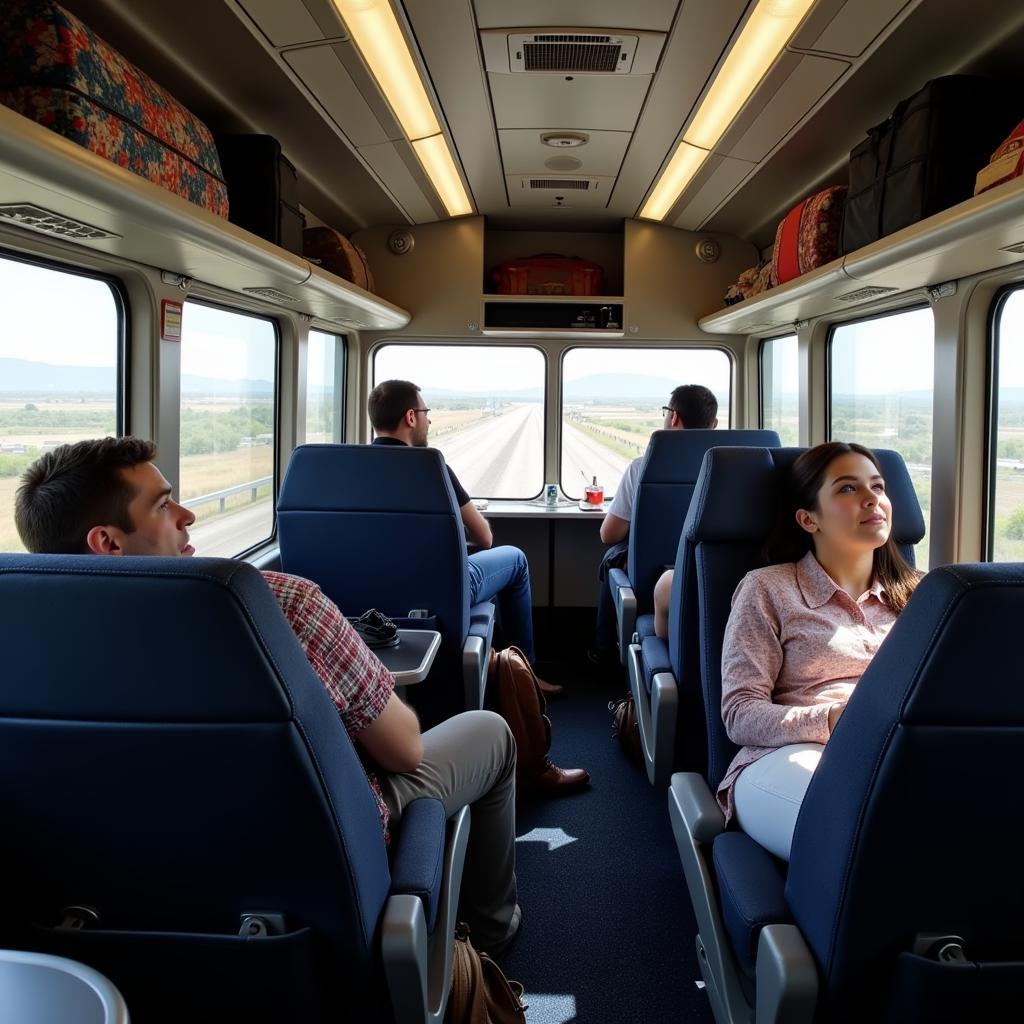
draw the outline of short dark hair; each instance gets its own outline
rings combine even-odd
[[[367,407],[372,426],[376,430],[394,430],[399,424],[406,411],[417,407],[420,388],[412,382],[403,380],[388,380],[377,385],[371,392],[368,399]]]
[[[717,416],[718,402],[713,392],[705,386],[694,384],[677,386],[671,393],[669,405],[679,416],[684,428],[694,429],[711,428]]]
[[[38,553],[79,554],[88,552],[87,535],[94,526],[109,524],[129,533],[135,530],[127,509],[137,492],[123,477],[120,471],[154,460],[157,448],[153,442],[134,437],[86,440],[63,445],[37,459],[24,473],[15,500],[15,520],[18,532],[27,550]]]

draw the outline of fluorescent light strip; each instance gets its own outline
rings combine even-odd
[[[472,213],[472,207],[463,187],[461,179],[443,134],[439,134],[429,138],[416,140],[411,143],[412,147],[448,212],[453,217]]]
[[[661,219],[666,215],[763,78],[771,65],[784,48],[815,0],[760,0],[719,70],[686,131],[680,144],[640,213],[641,218]]]
[[[394,112],[419,161],[451,217],[472,213],[473,209],[405,38],[388,0],[332,0],[375,80]]]

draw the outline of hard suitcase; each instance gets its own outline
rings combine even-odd
[[[174,98],[60,5],[42,0],[13,0],[0,5],[0,102],[66,138],[220,216],[228,216],[228,195],[214,141],[209,129]]]
[[[273,136],[253,134],[249,135],[218,135],[217,140],[231,204],[229,219],[240,227],[298,255],[302,255],[305,219],[299,208],[298,195],[298,177],[294,166],[283,154],[279,143]]]
[[[976,176],[974,194],[977,195],[991,188],[1024,174],[1024,121],[1021,121],[1009,136],[998,148],[987,165],[980,170]]]
[[[604,281],[603,269],[598,264],[576,257],[567,257],[556,254],[547,253],[508,261],[498,265],[492,274],[500,294],[565,295],[603,295]]]
[[[869,130],[869,137],[850,152],[849,185],[842,235],[842,250],[845,254],[971,197],[976,173],[1017,120],[1008,98],[1011,93],[992,81],[976,76],[956,75],[931,80],[917,93],[901,102],[885,122]]]
[[[778,225],[773,248],[770,276],[771,286],[775,287],[830,262],[838,257],[843,214],[847,191],[847,186],[831,186],[797,204]]]
[[[319,265],[325,270],[370,292],[375,292],[375,282],[364,252],[361,248],[330,227],[317,226],[305,229],[303,233],[303,254],[305,258]]]

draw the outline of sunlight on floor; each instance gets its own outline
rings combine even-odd
[[[575,996],[568,994],[535,994],[527,992],[524,996],[524,1002],[528,1004],[526,1019],[529,1024],[568,1024],[576,1019],[576,1003]]]
[[[549,852],[576,841],[577,837],[570,836],[561,828],[535,828],[529,832],[516,838],[515,842],[542,842],[546,844]]]

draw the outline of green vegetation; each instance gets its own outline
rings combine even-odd
[[[7,478],[20,476],[23,471],[34,461],[38,453],[29,453],[25,454],[0,454],[0,478]]]
[[[272,433],[274,428],[273,405],[269,399],[261,402],[224,411],[200,410],[184,407],[181,414],[180,450],[182,455],[193,455],[233,451],[240,447],[243,438]]]
[[[113,409],[71,410],[41,410],[32,403],[26,403],[20,410],[0,410],[0,435],[7,433],[34,434],[59,433],[70,430],[93,430],[97,437],[114,431],[115,413]]]
[[[1024,507],[1020,507],[1013,512],[1005,521],[1004,535],[1009,539],[1014,540],[1024,541]]]

